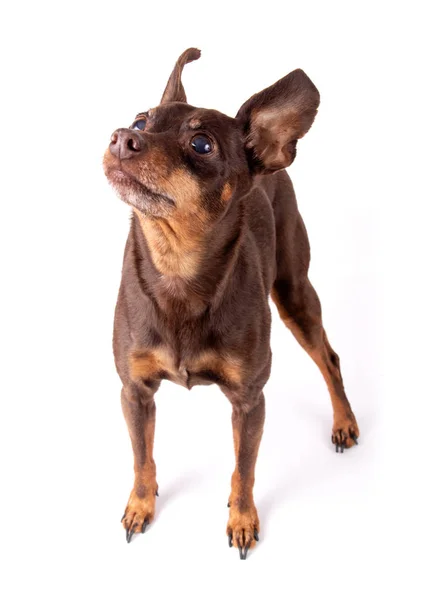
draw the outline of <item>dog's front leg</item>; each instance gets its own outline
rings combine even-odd
[[[153,451],[156,409],[153,390],[141,385],[133,385],[123,388],[121,398],[123,411],[131,439],[134,456],[134,470],[135,474],[134,485],[122,521],[126,531],[126,538],[129,544],[133,533],[144,533],[147,526],[154,518],[156,494],[158,496],[158,487],[156,479],[156,468],[153,456]]]
[[[263,429],[265,414],[265,402],[262,390],[252,399],[249,393],[226,393],[232,404],[232,420],[236,465],[232,477],[231,492],[229,500],[230,511],[227,532],[230,545],[239,548],[240,558],[245,560],[248,550],[258,541],[259,525],[259,520],[253,497],[253,489],[255,478],[255,466]]]

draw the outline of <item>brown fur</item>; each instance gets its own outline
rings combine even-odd
[[[153,519],[157,484],[153,452],[155,417],[154,395],[164,378],[190,388],[195,384],[217,383],[232,405],[232,421],[236,464],[232,479],[228,533],[232,544],[239,547],[242,559],[258,537],[259,521],[253,498],[254,471],[264,424],[265,405],[263,390],[271,369],[269,294],[273,299],[284,322],[320,369],[329,389],[334,413],[332,439],[338,450],[351,447],[360,433],[344,390],[338,357],[329,344],[322,322],[319,300],[307,277],[310,255],[307,233],[300,215],[290,179],[284,169],[295,159],[297,142],[311,126],[319,104],[319,92],[302,70],[295,71],[246,101],[234,119],[213,110],[199,109],[187,104],[181,77],[183,65],[199,57],[199,50],[188,49],[177,62],[159,106],[137,116],[133,128],[116,130],[104,158],[104,171],[120,197],[135,210],[124,255],[122,279],[115,315],[114,350],[116,366],[123,384],[122,404],[134,451],[135,481],[123,522],[129,537]],[[201,155],[197,152],[196,136],[207,137],[209,151]]]

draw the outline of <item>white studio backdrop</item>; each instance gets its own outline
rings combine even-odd
[[[1,496],[2,598],[13,599],[163,597],[209,598],[259,595],[266,598],[377,597],[390,591],[396,598],[422,593],[417,575],[422,529],[420,511],[422,392],[418,380],[421,352],[420,293],[421,116],[421,40],[417,2],[216,3],[62,2],[6,3],[1,8],[2,91],[1,102],[1,381]],[[111,344],[112,323],[130,211],[113,194],[102,172],[102,156],[114,128],[129,125],[136,113],[157,105],[177,56],[190,45],[201,48],[203,57],[185,68],[183,79],[189,103],[235,115],[242,102],[295,68],[303,68],[321,92],[321,105],[314,126],[298,146],[297,160],[289,170],[312,245],[311,279],[320,297],[329,340],[341,357],[345,386],[362,431],[358,447],[337,456],[330,441],[331,405],[322,377],[279,320],[273,307],[273,371],[266,389],[267,419],[256,471],[255,498],[262,525],[261,541],[244,564],[226,542],[227,501],[233,457],[229,404],[216,387],[195,387],[191,392],[165,382],[159,390],[155,452],[160,490],[155,523],[128,546],[119,521],[132,485],[132,454],[119,400],[120,382],[114,368]]]

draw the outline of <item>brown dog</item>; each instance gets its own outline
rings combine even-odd
[[[298,69],[248,100],[233,119],[214,110],[199,109],[187,104],[181,78],[183,66],[201,56],[197,49],[187,49],[177,61],[159,106],[137,115],[132,127],[115,130],[104,158],[105,173],[119,196],[132,207],[134,212],[124,257],[122,280],[115,315],[114,352],[117,369],[123,384],[122,404],[133,447],[136,478],[123,519],[128,543],[134,532],[143,532],[154,517],[157,486],[153,448],[156,411],[154,397],[162,379],[169,379],[190,389],[193,385],[217,383],[232,405],[232,420],[236,462],[229,501],[230,510],[227,531],[230,546],[237,546],[242,560],[258,539],[259,521],[253,498],[254,472],[265,416],[263,389],[271,369],[269,293],[276,304],[281,318],[318,366],[328,386],[334,413],[332,439],[338,453],[358,442],[359,429],[344,390],[338,357],[331,347],[322,324],[319,299],[308,278],[309,246],[306,230],[298,210],[291,181],[285,170],[295,159],[297,141],[309,130],[317,112],[320,94],[305,73]]]

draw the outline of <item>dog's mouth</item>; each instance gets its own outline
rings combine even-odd
[[[143,182],[140,181],[131,174],[124,170],[121,165],[111,166],[105,164],[105,173],[109,181],[122,200],[131,206],[143,212],[154,212],[153,205],[160,205],[169,209],[175,207],[175,201],[168,195],[152,189]]]

